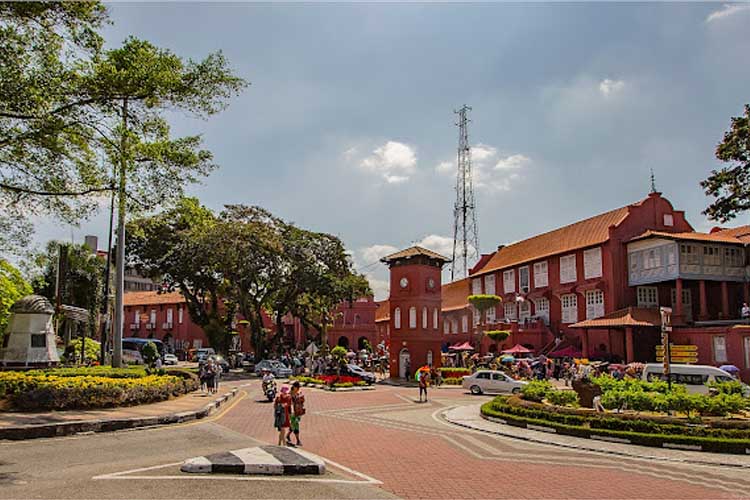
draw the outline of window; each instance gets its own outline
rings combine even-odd
[[[604,293],[600,290],[590,290],[586,292],[586,319],[592,319],[600,317],[604,315]]]
[[[577,296],[574,294],[567,294],[561,296],[562,310],[562,323],[573,323],[577,322]]]
[[[650,249],[645,251],[644,256],[644,269],[655,269],[661,267],[661,251],[658,249]]]
[[[507,302],[505,303],[504,304],[504,311],[505,319],[509,321],[517,319],[516,312],[516,304],[513,302]]]
[[[479,311],[475,309],[473,311],[473,323],[474,325],[478,325],[480,322],[481,317]]]
[[[596,248],[584,251],[583,255],[584,265],[584,279],[596,278],[602,276],[602,262],[601,247]]]
[[[560,283],[569,283],[577,281],[576,264],[576,259],[575,254],[571,255],[560,257]]]
[[[135,308],[134,315],[134,322],[135,324],[139,324],[140,322],[140,310],[136,309]]]
[[[717,363],[725,363],[728,361],[727,357],[726,344],[726,340],[724,336],[717,335],[713,337],[713,341],[714,361]]]
[[[672,227],[674,224],[673,215],[671,214],[664,214],[663,217],[663,222],[664,226]]]
[[[427,329],[428,327],[428,309],[427,307],[423,307],[422,312],[422,329]]]
[[[744,347],[745,363],[746,368],[750,368],[750,336],[747,336],[743,338]]]
[[[690,244],[680,244],[680,256],[681,264],[695,265],[700,263],[699,257],[696,245]]]
[[[433,328],[436,330],[440,329],[439,328],[439,313],[438,308],[433,308]]]
[[[489,295],[495,295],[496,293],[495,279],[495,275],[487,275],[485,278],[485,293]]]
[[[529,276],[529,268],[530,267],[527,266],[519,268],[519,288],[522,293],[528,293],[530,287]]]
[[[462,318],[462,322],[461,327],[462,325],[461,331],[465,333],[468,332],[469,328],[468,327],[468,317],[467,315],[463,315]]]
[[[737,248],[725,248],[725,265],[729,267],[744,267],[744,256],[741,249]]]
[[[666,248],[666,255],[667,265],[673,265],[676,263],[675,254],[675,246],[670,246]]]
[[[534,280],[534,284],[535,288],[539,288],[548,286],[548,266],[547,261],[543,261],[534,264],[533,268]]]
[[[531,304],[528,300],[524,300],[519,303],[519,321],[523,322],[528,320],[531,316]]]
[[[638,255],[635,253],[629,254],[630,268],[631,273],[636,272],[638,269]]]
[[[450,322],[447,318],[445,321],[444,319],[444,330],[443,328],[444,334],[449,334],[450,332]]]
[[[410,307],[409,310],[409,328],[412,329],[416,329],[417,327],[417,312],[416,307]]]
[[[496,310],[494,306],[493,306],[486,311],[486,319],[487,323],[494,323],[496,320]]]
[[[170,326],[173,322],[173,309],[169,308],[171,309],[167,309],[166,316],[166,322],[170,324]]]
[[[32,334],[31,337],[31,348],[45,348],[46,346],[46,334]]]
[[[515,291],[515,271],[513,270],[503,271],[503,285],[504,293],[509,293]]]
[[[453,334],[457,334],[458,332],[458,321],[457,319],[453,319],[451,323],[452,332]]]
[[[491,375],[490,372],[478,372],[475,377],[478,379],[485,379],[489,380]]]
[[[706,266],[721,266],[721,257],[720,248],[715,246],[703,246],[703,264]]]
[[[181,324],[183,323],[183,309],[181,306],[178,310],[178,323]]]
[[[536,300],[535,303],[535,315],[543,319],[545,324],[549,324],[549,300],[543,297]]]
[[[401,311],[399,307],[394,308],[394,328],[396,329],[400,329],[401,327]]]
[[[152,325],[156,323],[156,310],[153,310],[153,308],[150,312],[150,322]]]
[[[637,294],[637,303],[638,307],[658,307],[658,291],[657,287],[645,286],[640,286],[636,288]]]
[[[481,279],[480,278],[476,278],[472,280],[472,294],[477,295],[482,293]]]

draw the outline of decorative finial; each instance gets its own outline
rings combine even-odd
[[[650,171],[651,193],[655,193],[657,192],[655,184],[655,178],[653,168],[651,168]]]

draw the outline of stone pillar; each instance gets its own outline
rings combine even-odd
[[[705,280],[699,280],[699,297],[700,305],[699,320],[705,320],[709,319],[708,309],[707,306],[706,285]]]
[[[582,340],[582,357],[584,358],[588,358],[589,354],[588,329],[584,327],[583,331]]]
[[[684,314],[683,313],[683,304],[682,299],[683,283],[681,278],[676,278],[676,288],[675,301],[674,308],[672,316],[672,324],[679,324],[683,323]]]
[[[730,318],[729,303],[728,283],[725,281],[721,281],[721,295],[722,303],[721,318],[726,319]]]
[[[633,335],[633,331],[632,327],[627,327],[625,330],[625,343],[626,359],[626,363],[630,363],[634,361],[634,352]]]

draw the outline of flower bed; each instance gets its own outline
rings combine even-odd
[[[471,370],[467,368],[459,368],[441,367],[439,369],[440,373],[443,378],[461,378],[467,375],[471,375]]]
[[[360,378],[349,376],[324,375],[320,376],[314,377],[298,376],[289,378],[293,381],[298,381],[305,386],[314,386],[323,389],[334,390],[338,389],[369,388],[369,384]]]
[[[91,373],[79,374],[54,370],[49,373],[37,370],[30,372],[0,372],[0,399],[5,399],[14,410],[55,410],[86,409],[137,405],[165,400],[198,389],[197,377],[180,369],[164,375],[140,373],[138,377],[120,372],[107,373],[103,370],[93,369]],[[105,373],[112,376],[100,376],[99,373]]]

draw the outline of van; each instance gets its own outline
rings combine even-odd
[[[694,393],[709,394],[709,389],[708,384],[712,382],[721,382],[738,381],[727,372],[716,367],[707,365],[670,364],[670,377],[672,382],[678,384],[685,385],[688,392]],[[650,363],[645,365],[642,375],[642,379],[646,381],[651,381],[656,379],[666,381],[667,379],[663,373],[663,364],[659,363]],[[750,388],[743,383],[745,394],[750,393]]]

